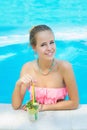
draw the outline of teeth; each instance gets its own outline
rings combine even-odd
[[[49,56],[53,55],[53,52],[49,52],[51,53],[47,53],[45,54]]]
[[[52,53],[48,53],[48,55],[52,55]]]

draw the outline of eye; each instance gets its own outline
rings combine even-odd
[[[42,47],[46,45],[46,43],[42,43],[41,46]]]
[[[51,41],[50,44],[54,44],[54,41]]]
[[[40,46],[43,47],[45,45],[43,44]]]

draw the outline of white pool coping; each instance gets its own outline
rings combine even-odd
[[[75,110],[56,111],[52,111],[40,112],[39,115],[39,119],[37,121],[33,122],[30,121],[28,115],[29,114],[25,111],[21,110],[13,110],[12,106],[10,105],[12,104],[0,104],[0,130],[87,130],[87,104],[81,105],[79,105],[79,108]]]

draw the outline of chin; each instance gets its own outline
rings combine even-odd
[[[53,55],[52,57],[48,57],[45,59],[50,60],[54,59]]]

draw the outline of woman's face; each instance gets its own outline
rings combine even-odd
[[[38,57],[42,59],[50,59],[48,60],[53,59],[56,49],[55,41],[54,40],[54,36],[52,32],[47,30],[45,31],[44,31],[37,33],[35,37],[36,37],[36,47],[35,45],[34,50],[38,53]]]

